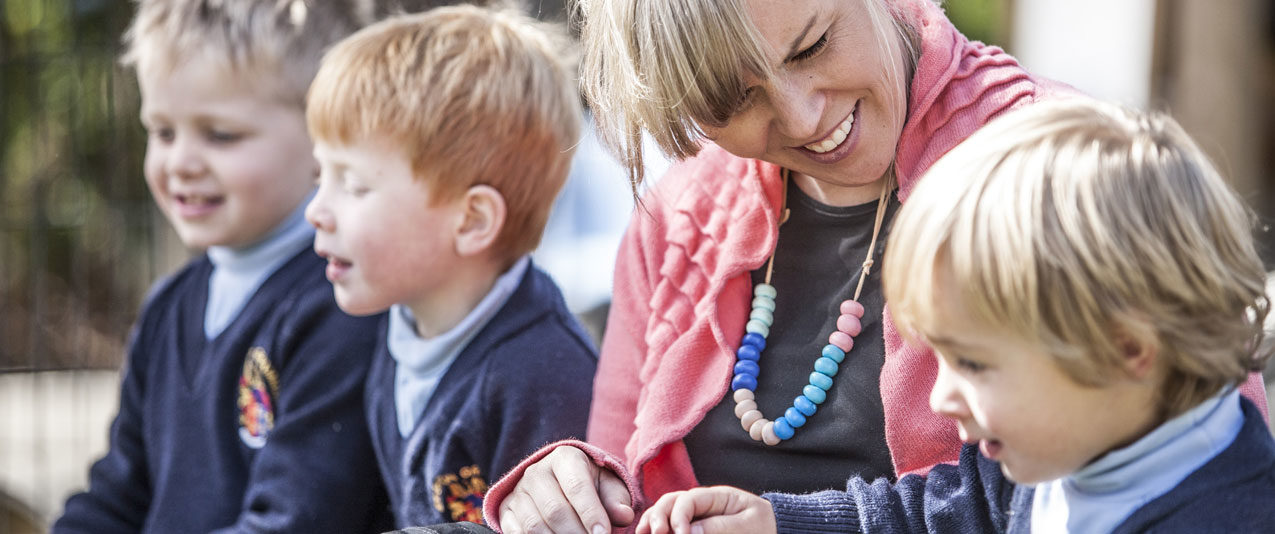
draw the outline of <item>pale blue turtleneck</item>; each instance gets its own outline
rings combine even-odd
[[[1067,477],[1038,485],[1034,491],[1031,520],[1033,533],[1103,533],[1112,531],[1139,508],[1169,491],[1231,444],[1238,434],[1244,422],[1238,390],[1229,389],[1161,425],[1129,446],[1111,452]]]
[[[292,213],[260,242],[243,248],[236,248],[216,246],[208,248],[207,255],[215,267],[209,281],[209,289],[204,322],[204,332],[207,339],[211,340],[221,333],[239,313],[250,298],[269,275],[299,252],[313,245],[314,229],[304,218],[304,210],[309,201],[307,196]]]
[[[387,344],[390,355],[396,362],[394,394],[398,428],[401,436],[407,439],[425,409],[429,399],[442,377],[468,344],[503,306],[518,287],[530,263],[529,257],[524,256],[496,280],[492,288],[477,305],[456,326],[437,336],[428,339],[418,336],[414,315],[405,305],[397,304],[390,308]]]

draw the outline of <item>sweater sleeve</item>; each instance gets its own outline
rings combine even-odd
[[[767,494],[761,496],[770,502],[774,510],[779,533],[889,532],[894,533],[935,533],[1004,532],[1007,525],[1006,511],[1014,486],[1004,478],[997,464],[980,456],[976,447],[969,445],[962,450],[959,464],[955,466],[945,464],[934,467],[927,476],[907,475],[893,485],[883,478],[870,483],[858,478],[849,480],[846,492],[827,491],[805,495]]]
[[[638,400],[641,387],[640,373],[647,348],[646,333],[649,322],[652,287],[648,273],[651,268],[645,252],[648,246],[645,225],[656,224],[648,213],[639,208],[635,213],[618,250],[613,282],[613,299],[610,309],[594,385],[594,406],[591,412],[588,433],[588,441],[613,455],[623,458],[627,441],[634,434]]]
[[[90,471],[88,491],[71,497],[67,502],[63,514],[52,528],[52,532],[60,534],[85,533],[133,533],[141,531],[153,497],[146,457],[142,413],[146,364],[142,328],[140,324],[131,341],[121,388],[119,409],[110,429],[110,447],[106,455],[94,464]]]
[[[279,380],[276,420],[267,442],[253,460],[239,518],[234,525],[215,532],[366,532],[385,518],[380,478],[365,420],[362,399],[363,386],[375,342],[378,317],[353,318],[339,311],[328,289],[318,286],[299,295],[292,306],[284,304],[279,315],[284,322],[275,345],[277,361],[284,362]]]

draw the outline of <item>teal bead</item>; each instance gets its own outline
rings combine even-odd
[[[829,344],[822,349],[821,355],[832,360],[838,364],[844,361],[845,356],[845,352],[835,345]]]
[[[765,323],[755,319],[747,322],[745,330],[750,333],[756,333],[764,337],[768,336],[769,332],[769,326]]]
[[[752,308],[756,309],[760,308],[765,309],[773,313],[775,309],[775,304],[774,299],[762,296],[758,296],[752,300]]]
[[[764,283],[755,285],[754,292],[755,296],[763,297],[763,296],[773,300],[777,295],[777,290],[772,285]]]
[[[824,402],[827,397],[826,391],[814,385],[807,385],[803,387],[803,395],[816,405]]]
[[[832,387],[833,383],[832,378],[824,374],[817,372],[812,372],[809,378],[810,384],[815,386],[822,390],[826,391]]]
[[[754,308],[751,312],[749,318],[762,321],[769,326],[773,325],[774,316],[772,311],[762,308]]]
[[[826,357],[821,357],[815,361],[814,366],[815,371],[831,377],[835,376],[838,370],[838,365],[836,361]]]

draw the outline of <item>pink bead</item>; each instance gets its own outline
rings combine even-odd
[[[862,326],[859,318],[853,315],[845,314],[840,316],[837,321],[837,329],[851,336],[855,336],[860,334]]]
[[[844,332],[838,331],[834,331],[829,338],[829,343],[836,346],[846,353],[849,353],[853,347],[854,343],[852,337]]]
[[[855,317],[862,318],[865,312],[864,307],[859,303],[853,300],[845,300],[840,307],[840,313],[845,314],[854,315]]]

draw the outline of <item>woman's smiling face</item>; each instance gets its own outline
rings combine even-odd
[[[770,0],[745,0],[748,14],[764,40],[776,77],[770,82],[747,76],[748,96],[724,126],[704,126],[704,131],[715,143],[738,156],[766,160],[808,177],[802,187],[826,203],[845,205],[873,200],[879,192],[879,182],[895,157],[896,145],[906,117],[906,76],[901,43],[886,14],[879,30],[866,3],[877,0],[816,0],[797,2]]]

